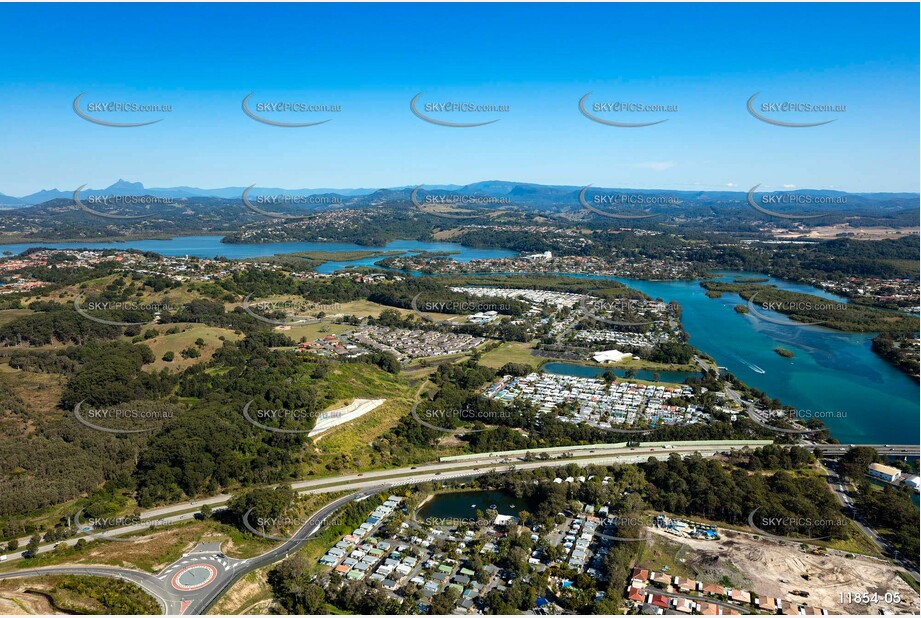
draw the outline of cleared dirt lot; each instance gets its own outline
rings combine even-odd
[[[26,582],[14,580],[6,580],[0,587],[0,615],[20,615],[53,614],[57,613],[47,598],[39,594],[25,591],[35,582]]]
[[[706,582],[719,583],[724,575],[737,582],[740,576],[747,580],[739,583],[761,595],[773,596],[787,601],[824,608],[835,614],[878,614],[882,609],[897,614],[919,614],[921,607],[918,596],[898,575],[895,568],[884,561],[861,556],[851,558],[835,555],[820,556],[803,552],[798,544],[788,543],[782,545],[778,542],[723,529],[718,530],[722,540],[715,542],[701,541],[679,538],[658,529],[648,529],[653,533],[688,548],[681,554],[685,565]],[[842,603],[840,595],[849,593],[878,593],[879,603],[867,605]],[[886,602],[887,593],[901,596],[901,603]],[[809,591],[810,595],[805,599],[790,592],[797,589]]]
[[[843,234],[849,235],[849,237],[861,240],[877,240],[889,238],[897,238],[918,232],[916,228],[868,227],[853,227],[843,224],[829,226],[817,226],[808,230],[800,229],[794,231],[776,230],[774,234],[775,238],[784,239],[805,238],[823,240],[833,239]]]

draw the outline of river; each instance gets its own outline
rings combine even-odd
[[[744,302],[735,294],[724,294],[720,299],[709,299],[697,281],[664,282],[616,279],[655,298],[677,301],[683,308],[682,323],[693,344],[746,383],[798,409],[820,417],[842,443],[914,443],[921,428],[919,416],[919,384],[871,352],[872,333],[844,333],[818,326],[776,324],[734,311],[734,306]],[[459,261],[516,255],[512,250],[476,249],[452,243],[433,243],[399,240],[377,249],[348,243],[221,244],[219,236],[189,236],[163,240],[148,240],[112,243],[31,243],[0,246],[0,250],[18,253],[34,245],[64,248],[113,248],[146,250],[172,256],[247,258],[299,251],[350,251],[375,249],[392,251],[449,251]],[[808,293],[831,299],[842,300],[814,286],[772,278],[767,282],[785,290]],[[318,270],[329,273],[353,265],[371,265],[378,257],[344,262],[326,262]],[[723,280],[761,276],[757,273],[722,271],[718,273]],[[780,357],[774,350],[777,346],[794,351],[794,358]],[[759,310],[787,323],[783,315]]]
[[[872,333],[844,333],[819,326],[777,324],[734,312],[734,306],[745,302],[736,294],[725,294],[719,299],[709,299],[698,282],[656,282],[619,279],[624,283],[655,298],[677,301],[683,308],[682,323],[690,338],[690,343],[715,359],[744,382],[793,407],[822,418],[834,437],[843,443],[891,444],[915,444],[919,433],[919,384],[871,351]],[[771,278],[769,282],[782,289],[813,294],[832,299],[833,295],[807,285]],[[777,346],[794,352],[794,358],[783,358],[774,351]],[[721,273],[728,277],[753,276],[749,273]],[[775,319],[785,319],[781,314],[759,310]]]
[[[45,247],[63,249],[130,249],[153,252],[166,256],[192,256],[202,258],[214,258],[219,256],[231,259],[242,259],[305,251],[345,252],[358,251],[399,251],[404,256],[416,251],[451,252],[451,257],[462,262],[478,259],[509,257],[518,254],[513,250],[471,248],[456,243],[395,240],[382,247],[371,247],[350,243],[296,242],[250,244],[234,244],[220,243],[222,236],[210,235],[186,236],[156,240],[138,240],[118,242],[37,242],[0,245],[0,253],[9,252],[15,255],[33,247]],[[320,272],[332,272],[348,266],[371,265],[381,257],[374,257],[344,262],[327,262],[319,268]]]

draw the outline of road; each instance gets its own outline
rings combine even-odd
[[[921,581],[921,575],[916,567],[901,557],[874,528],[866,524],[849,494],[849,482],[840,477],[837,472],[828,470],[820,461],[820,465],[825,473],[827,481],[846,514],[870,540],[874,543],[881,553],[897,562],[914,577],[916,581]]]
[[[313,494],[365,489],[383,483],[402,484],[441,480],[458,476],[474,476],[508,468],[511,463],[522,469],[572,462],[583,463],[636,463],[645,461],[650,455],[665,459],[671,453],[688,454],[696,451],[708,457],[718,451],[760,445],[759,441],[737,440],[726,445],[705,447],[697,445],[688,446],[676,441],[670,450],[661,447],[613,448],[600,448],[593,451],[575,451],[576,456],[537,462],[525,462],[524,458],[501,452],[491,453],[461,462],[441,462],[408,467],[348,474],[300,481],[290,484],[297,492]],[[221,494],[209,498],[182,502],[141,512],[139,523],[83,533],[60,542],[69,545],[75,544],[79,538],[93,538],[110,539],[133,533],[143,532],[155,527],[191,520],[202,505],[207,504],[217,510],[231,499],[231,494]],[[558,457],[571,451],[572,447],[560,447],[551,451],[551,457]],[[58,543],[48,543],[40,546],[37,553],[51,552]],[[20,552],[28,542],[28,536],[20,540]]]
[[[338,499],[324,506],[312,515],[291,539],[259,556],[242,560],[227,557],[220,550],[219,544],[203,543],[156,575],[131,569],[108,567],[70,565],[20,570],[7,573],[0,573],[0,579],[31,577],[46,575],[92,575],[117,578],[133,582],[155,598],[166,615],[195,615],[204,614],[216,600],[240,578],[250,571],[269,565],[282,559],[308,541],[321,529],[320,523],[341,507],[350,502],[387,489],[387,484],[371,490],[363,490]]]
[[[164,614],[202,615],[240,578],[253,570],[267,566],[284,558],[299,548],[317,533],[323,520],[347,503],[400,485],[457,478],[470,478],[495,471],[559,466],[572,462],[585,464],[640,463],[651,457],[666,459],[673,454],[684,456],[694,453],[709,457],[732,447],[724,444],[707,446],[675,444],[670,448],[646,447],[599,449],[595,452],[572,458],[507,463],[502,452],[463,463],[444,463],[297,482],[293,486],[302,493],[328,493],[355,490],[352,494],[337,499],[318,510],[291,539],[258,557],[242,560],[226,557],[215,544],[202,544],[156,575],[125,568],[70,565],[12,571],[0,573],[0,579],[30,577],[51,574],[96,575],[119,578],[136,583],[155,598],[163,609]],[[217,496],[204,501],[193,501],[149,511],[157,517],[153,520],[106,531],[104,539],[114,537],[193,517],[192,513],[169,513],[205,503],[222,504]],[[734,441],[736,448],[751,445],[751,441]],[[42,549],[47,552],[53,545],[46,545]]]
[[[851,448],[856,446],[873,448],[880,456],[909,457],[918,457],[921,452],[919,445],[859,444],[842,444],[836,445],[823,444],[815,446],[822,451],[823,457],[836,457],[844,455]]]

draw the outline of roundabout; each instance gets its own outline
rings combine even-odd
[[[178,571],[171,579],[171,584],[174,589],[185,592],[201,589],[214,581],[217,576],[217,569],[213,566],[208,564],[200,563],[187,566]]]

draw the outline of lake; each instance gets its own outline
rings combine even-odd
[[[429,517],[438,518],[453,518],[457,519],[476,518],[476,510],[484,513],[494,504],[498,513],[504,515],[518,516],[519,511],[529,510],[524,499],[518,499],[507,493],[500,491],[475,490],[470,491],[439,493],[421,507],[417,515],[417,520],[424,520]]]
[[[552,374],[589,378],[600,377],[605,371],[610,370],[620,377],[625,377],[627,369],[616,369],[599,366],[589,366],[563,362],[549,362],[540,367],[545,371]],[[701,373],[695,372],[669,371],[660,371],[659,382],[666,382],[683,384],[687,377],[699,377]],[[647,370],[637,370],[635,378],[647,381],[654,381],[654,372]]]
[[[509,257],[516,255],[515,251],[500,249],[479,249],[467,247],[456,243],[438,242],[424,242],[409,240],[395,240],[382,247],[371,247],[350,243],[296,242],[249,244],[231,244],[221,243],[221,236],[207,235],[203,236],[186,236],[157,240],[138,240],[119,242],[37,242],[0,245],[0,252],[20,253],[30,248],[43,247],[66,249],[130,249],[153,252],[166,256],[192,256],[202,258],[212,258],[220,256],[231,259],[273,256],[279,254],[306,251],[344,252],[353,251],[400,251],[403,256],[417,251],[450,252],[453,259],[463,262],[478,259]],[[317,269],[327,273],[351,266],[372,266],[380,257],[342,262],[328,262]]]

